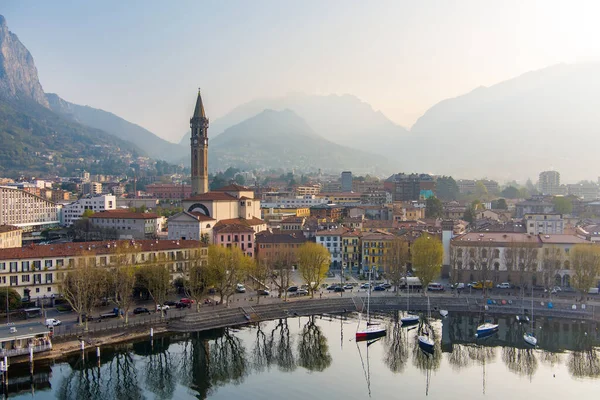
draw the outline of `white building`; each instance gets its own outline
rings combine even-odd
[[[524,221],[528,234],[533,235],[544,234],[542,235],[559,234],[564,234],[564,222],[561,214],[536,214],[532,213],[530,214],[525,214]]]
[[[339,228],[324,230],[316,232],[316,243],[326,248],[329,252],[331,256],[331,268],[335,269],[339,269],[341,267],[342,257],[342,235],[350,231],[348,228],[342,227]]]
[[[61,224],[65,226],[70,226],[81,217],[86,210],[90,210],[95,213],[110,210],[116,210],[116,197],[113,195],[100,195],[98,196],[87,196],[80,199],[63,207],[61,218]]]
[[[328,200],[325,198],[318,198],[314,195],[306,195],[302,196],[286,197],[282,197],[266,202],[262,202],[262,208],[290,208],[309,207],[319,205],[327,204]]]
[[[61,206],[48,200],[27,192],[15,188],[0,186],[0,225],[13,225],[23,229],[24,232],[37,231],[56,226],[60,223],[60,212]]]
[[[209,241],[212,241],[212,230],[217,220],[198,212],[190,212],[184,211],[170,217],[168,220],[168,240],[202,240],[203,237],[207,237]]]
[[[90,221],[93,228],[111,229],[116,230],[120,239],[147,239],[156,238],[161,231],[163,218],[153,213],[140,213],[117,210],[112,210],[94,214],[90,217]]]

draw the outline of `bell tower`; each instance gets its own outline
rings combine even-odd
[[[207,133],[209,121],[205,114],[200,89],[198,91],[197,100],[193,116],[190,120],[191,136],[191,176],[192,196],[208,192],[208,138]]]

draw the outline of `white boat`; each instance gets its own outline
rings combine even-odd
[[[523,336],[524,341],[528,344],[534,347],[537,346],[537,339],[534,335],[534,330],[533,303],[533,289],[532,287],[531,300],[531,332],[525,332]]]
[[[410,297],[410,287],[407,283],[407,315],[401,318],[402,326],[408,326],[413,325],[419,322],[420,318],[418,315],[410,313],[410,307],[409,309],[410,301],[409,303]]]
[[[370,340],[385,336],[386,334],[386,328],[377,325],[370,322],[370,294],[371,290],[368,290],[367,293],[367,319],[366,317],[367,324],[366,328],[362,330],[358,329],[355,337],[357,342],[358,341]],[[369,276],[369,286],[370,288],[371,281],[372,271],[370,271]],[[360,320],[358,325],[360,328]]]
[[[477,327],[476,336],[477,337],[483,337],[487,335],[489,335],[497,331],[498,329],[498,324],[495,324],[487,322],[482,324]]]
[[[443,317],[447,317],[448,315],[448,310],[442,309],[440,310],[439,311],[440,315]]]
[[[429,333],[425,330],[423,330],[422,334],[418,336],[418,340],[419,346],[422,350],[428,353],[433,353],[434,351],[434,341],[431,337],[430,339]],[[430,309],[429,296],[428,299],[428,319],[430,316]]]

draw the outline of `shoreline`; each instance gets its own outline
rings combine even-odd
[[[260,322],[293,317],[330,314],[341,314],[360,311],[366,297],[361,296],[343,297],[316,299],[295,299],[291,301],[232,307],[221,307],[202,310],[198,313],[189,314],[181,318],[154,324],[140,325],[108,331],[90,332],[75,338],[63,338],[59,336],[53,338],[52,350],[34,354],[34,363],[40,361],[53,362],[81,352],[81,338],[85,343],[84,353],[95,352],[95,347],[110,346],[150,338],[151,327],[155,336],[167,333],[190,332],[200,332],[220,328],[242,326]],[[444,309],[452,313],[479,314],[484,313],[490,316],[509,316],[521,313],[521,305],[484,304],[474,299],[440,296],[430,296],[431,308],[438,319],[437,311]],[[539,301],[534,309],[537,316],[564,319],[574,319],[598,322],[600,315],[595,312],[595,305],[590,305],[588,310],[575,310],[565,307],[550,309],[542,308]],[[383,297],[371,297],[371,308],[373,312],[388,313],[394,311],[406,311],[406,296]],[[411,311],[423,312],[427,310],[426,296],[411,296]],[[14,364],[29,363],[29,355],[10,357],[9,363]]]

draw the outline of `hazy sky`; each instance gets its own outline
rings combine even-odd
[[[142,126],[167,139],[178,141],[188,127],[197,87],[201,86],[207,112],[213,121],[234,107],[258,97],[280,96],[290,92],[353,94],[380,110],[394,121],[408,127],[432,105],[443,99],[460,95],[482,85],[488,86],[531,70],[562,62],[600,61],[600,23],[600,2],[588,1],[378,1],[319,0],[315,1],[177,1],[127,0],[25,2],[21,0],[0,0],[0,14],[5,15],[9,27],[33,54],[45,92],[57,93],[68,101],[108,110]]]

